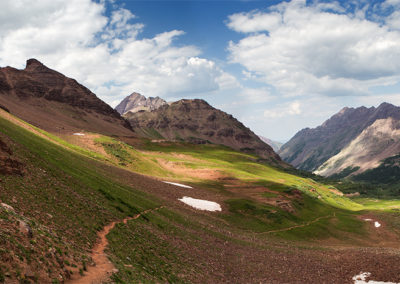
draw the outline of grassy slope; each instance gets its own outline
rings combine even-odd
[[[116,183],[112,181],[99,171],[92,159],[66,149],[35,135],[20,127],[0,118],[0,135],[10,143],[14,151],[14,156],[24,163],[26,172],[25,177],[7,176],[1,177],[1,184],[0,199],[4,202],[13,206],[17,212],[55,232],[55,242],[63,246],[57,258],[62,258],[66,255],[72,256],[68,262],[74,262],[77,266],[81,266],[87,254],[87,250],[92,246],[96,239],[96,233],[106,224],[112,220],[135,214],[144,209],[155,207],[157,204],[154,198],[148,200],[143,193],[136,192],[131,188]],[[28,260],[38,267],[43,262],[41,258],[46,257],[45,252],[37,252],[35,259]],[[4,247],[14,247],[12,236],[4,235]],[[47,274],[51,278],[55,277],[64,265],[59,265]],[[26,265],[26,259],[19,264],[22,268],[14,267],[14,271],[23,269]],[[37,230],[34,233],[35,239],[40,239],[41,232]],[[22,275],[11,275],[15,277],[25,277]]]
[[[137,172],[161,178],[167,178],[195,185],[208,186],[214,188],[220,188],[223,192],[223,185],[233,179],[243,184],[265,186],[272,190],[280,192],[296,189],[313,198],[320,196],[320,201],[338,208],[353,210],[359,210],[363,207],[345,197],[334,194],[335,187],[318,183],[311,179],[299,177],[285,172],[266,164],[256,162],[257,156],[241,153],[226,147],[214,145],[196,145],[185,143],[152,143],[148,141],[136,148],[115,139],[103,136],[97,140],[111,156],[115,158],[115,163]],[[209,179],[191,174],[191,169],[200,171],[207,170],[218,172],[220,179]],[[165,161],[172,165],[172,170],[160,165],[157,161]],[[176,167],[180,170],[175,171]]]
[[[332,228],[328,217],[337,217],[340,221],[340,230],[362,234],[362,224],[354,220],[352,211],[361,210],[362,206],[348,199],[332,192],[335,188],[321,184],[307,178],[303,178],[281,171],[266,164],[256,163],[257,157],[234,151],[226,147],[211,145],[195,145],[184,143],[152,143],[147,141],[135,148],[113,138],[103,137],[96,139],[97,143],[101,144],[116,164],[128,168],[133,171],[197,186],[202,186],[226,196],[226,203],[231,213],[221,217],[231,224],[241,229],[259,232],[265,232],[308,223],[323,215],[327,219],[294,231],[284,231],[275,234],[285,238],[301,240],[313,238],[326,237],[332,234],[340,236],[340,231],[334,232],[337,228]],[[261,203],[246,194],[236,195],[228,191],[223,185],[232,180],[240,186],[262,186],[276,192],[279,197],[283,194],[288,194],[297,189],[304,193],[304,199],[292,201],[296,211],[295,215],[274,206]],[[208,179],[189,174],[188,170],[202,170],[217,171],[223,178],[218,180]],[[157,162],[162,160],[187,170],[181,171],[168,170]]]
[[[193,251],[219,251],[218,242],[226,241],[247,251],[254,247],[262,249],[266,238],[277,236],[293,240],[315,240],[333,237],[339,239],[343,238],[343,232],[361,235],[365,234],[363,223],[355,219],[353,211],[365,208],[346,198],[334,194],[328,186],[317,183],[310,179],[302,178],[256,162],[254,156],[239,153],[220,146],[195,146],[187,144],[159,144],[146,142],[136,149],[110,137],[101,137],[96,141],[106,149],[107,156],[71,144],[42,131],[45,136],[58,143],[51,142],[5,120],[0,118],[0,135],[12,145],[15,156],[25,164],[27,173],[24,177],[2,176],[0,199],[14,208],[32,221],[34,232],[34,241],[41,238],[40,226],[54,233],[47,236],[49,241],[32,253],[32,243],[20,242],[21,251],[27,251],[30,256],[14,262],[18,267],[9,267],[2,257],[2,273],[10,272],[12,278],[24,278],[23,267],[32,265],[39,270],[43,263],[42,258],[48,258],[53,265],[51,270],[38,275],[38,279],[55,278],[62,269],[74,270],[74,266],[84,269],[88,250],[94,243],[97,231],[110,221],[132,215],[147,208],[155,208],[162,202],[169,202],[126,186],[114,176],[110,176],[99,159],[138,172],[204,187],[222,196],[229,210],[212,216],[186,212],[182,214],[181,209],[163,209],[125,225],[119,225],[109,234],[111,259],[120,271],[112,277],[119,282],[136,280],[149,281],[192,281],[201,273],[204,281],[220,279],[217,273],[203,273],[212,268],[208,258],[193,259]],[[168,170],[158,164],[160,159],[174,163],[189,169],[210,169],[220,171],[227,178],[242,185],[261,186],[266,187],[280,195],[291,195],[295,189],[303,192],[303,198],[292,202],[297,212],[293,214],[276,207],[263,203],[253,196],[232,193],[223,186],[226,180],[210,180]],[[18,246],[12,239],[12,235],[2,232],[1,236],[4,246],[16,251]],[[294,230],[267,233],[272,230],[286,228],[296,225],[305,225]],[[244,270],[252,271],[257,264],[248,263]],[[48,257],[46,252],[56,246],[56,253]],[[262,243],[257,245],[253,233],[261,233],[255,236]],[[248,234],[252,236],[253,240],[247,241]],[[319,217],[327,217],[313,223]],[[53,259],[64,259],[64,261],[51,261]],[[232,268],[237,259],[233,257]]]

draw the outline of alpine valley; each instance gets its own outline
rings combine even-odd
[[[37,60],[29,59],[24,70],[6,67],[0,70],[0,282],[9,283],[352,283],[363,271],[380,281],[400,282],[400,276],[400,200],[393,198],[385,200],[343,193],[340,189],[341,182],[308,173],[304,169],[325,176],[337,175],[367,180],[370,174],[397,171],[399,167],[400,134],[399,109],[391,104],[383,104],[377,108],[344,109],[317,128],[302,130],[279,150],[282,159],[267,143],[234,117],[199,99],[184,99],[169,103],[160,98],[147,98],[134,92],[113,109],[83,85],[47,67]]]

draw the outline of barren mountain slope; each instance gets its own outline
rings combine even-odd
[[[283,145],[279,152],[282,159],[300,169],[312,171],[315,170],[330,158],[336,155],[361,133],[366,128],[374,123],[378,119],[385,119],[391,117],[397,120],[400,120],[400,108],[387,103],[383,103],[377,108],[373,107],[369,108],[364,107],[354,108],[344,108],[339,112],[323,123],[322,125],[312,129],[308,128],[302,130],[295,135],[290,141]]]
[[[382,160],[400,153],[400,121],[389,118],[376,120],[372,125],[367,128],[347,146],[336,155],[332,157],[317,169],[314,173],[325,176],[330,176],[339,173],[348,168],[350,174],[350,169],[352,169],[352,174],[356,175],[366,170],[378,167],[381,163]]]
[[[0,68],[0,104],[14,114],[28,122],[43,129],[53,132],[70,132],[83,130],[116,135],[131,135],[133,134],[128,123],[119,115],[120,114],[98,98],[91,91],[74,80],[67,77],[45,66],[35,59],[28,59],[25,70],[20,70],[10,67]]]
[[[249,152],[253,152],[262,158],[278,164],[285,165],[271,147],[265,143],[249,129],[233,117],[224,112],[213,107],[203,100],[196,99],[192,100],[183,99],[169,105],[165,105],[151,112],[141,112],[133,113],[129,112],[125,116],[131,124],[132,128],[138,133],[146,137],[150,137],[154,139],[181,140],[202,144],[211,142],[211,143],[224,145],[240,151]]]

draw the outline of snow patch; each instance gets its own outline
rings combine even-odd
[[[381,223],[377,222],[379,221],[374,221],[374,226],[377,228],[381,227]],[[367,218],[362,220],[367,221],[369,222],[374,220]]]
[[[353,277],[352,279],[354,282],[354,284],[398,284],[400,283],[388,282],[378,281],[372,280],[366,281],[367,278],[370,277],[371,273],[367,272],[361,272],[361,273]]]
[[[82,133],[73,133],[73,135],[79,136],[83,136],[86,134]]]
[[[213,211],[222,211],[221,207],[218,203],[211,201],[196,199],[189,197],[184,196],[183,198],[179,199],[177,200],[179,200],[190,206],[200,210]]]
[[[165,181],[162,182],[173,185],[180,187],[187,188],[193,188],[190,186],[178,183],[171,182]]]

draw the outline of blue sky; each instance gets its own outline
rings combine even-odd
[[[307,1],[303,0],[273,1],[192,1],[55,0],[21,1],[5,0],[0,2],[0,65],[24,68],[26,59],[34,57],[50,67],[78,80],[112,106],[134,91],[139,92],[146,96],[159,96],[169,101],[184,98],[203,98],[214,106],[232,114],[258,134],[280,141],[286,141],[302,128],[317,126],[345,106],[376,106],[385,101],[400,105],[400,0],[362,1]]]

